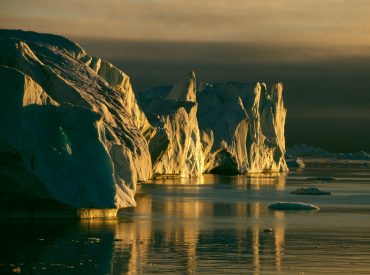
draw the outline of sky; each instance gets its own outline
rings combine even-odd
[[[68,37],[80,44],[88,53],[107,59],[130,75],[134,88],[138,90],[179,81],[194,67],[200,81],[215,81],[232,80],[245,81],[284,82],[284,93],[288,114],[286,128],[287,144],[304,143],[325,148],[331,151],[349,151],[370,150],[370,1],[360,0],[312,0],[308,1],[296,0],[158,0],[26,0],[0,0],[0,28],[21,29],[60,34]]]

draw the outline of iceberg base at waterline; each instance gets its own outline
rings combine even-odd
[[[99,209],[94,208],[90,209],[86,208],[82,208],[80,209],[54,209],[46,210],[48,209],[32,210],[15,210],[11,209],[7,210],[0,210],[0,219],[30,219],[28,220],[37,219],[55,220],[66,219],[78,219],[82,220],[91,219],[113,219],[117,218],[117,213],[119,209],[115,208],[103,209],[105,208]]]

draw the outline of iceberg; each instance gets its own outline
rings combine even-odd
[[[55,200],[73,208],[118,208],[136,205],[134,198],[137,180],[148,180],[152,175],[152,168],[148,142],[154,131],[138,106],[128,77],[108,62],[88,56],[79,45],[61,36],[9,30],[0,30],[0,122],[2,126],[0,133],[0,157],[2,164],[2,176],[1,193],[12,199],[17,200],[17,194],[23,194],[26,198]],[[10,155],[13,161],[7,161]]]
[[[158,87],[135,94],[128,75],[106,60],[88,55],[78,44],[61,36],[16,30],[0,30],[0,122],[2,126],[0,133],[0,190],[1,196],[0,205],[49,205],[50,209],[59,208],[83,209],[80,216],[86,217],[113,216],[116,208],[135,206],[136,182],[150,179],[153,175],[177,175],[185,177],[199,176],[203,173],[245,173],[286,171],[284,127],[286,114],[282,93],[283,85],[276,82],[269,91],[264,83],[221,82],[212,84],[202,83],[198,90],[195,72],[191,71],[184,80],[173,85]]]
[[[207,172],[230,172],[237,173],[276,172],[289,170],[284,159],[285,149],[284,129],[286,112],[282,96],[283,87],[281,83],[274,84],[268,93],[266,84],[262,83],[221,82],[213,84],[202,84],[203,89],[199,93],[199,110],[198,114],[199,126],[202,131],[212,131],[213,144],[211,149],[205,157],[206,161],[205,167]]]
[[[289,169],[301,169],[305,168],[305,164],[302,158],[298,157],[296,157],[289,155],[286,154],[286,163]]]
[[[211,84],[203,82],[197,91],[195,73],[193,70],[183,82],[173,85],[159,87],[139,92],[138,101],[152,125],[157,127],[157,132],[150,144],[154,173],[162,174],[166,173],[178,174],[180,166],[185,167],[181,170],[190,175],[196,175],[202,173],[250,173],[287,171],[288,167],[285,161],[285,142],[284,131],[286,112],[282,96],[283,87],[281,83],[274,84],[269,92],[265,83],[258,83],[224,82]],[[188,164],[184,166],[180,163],[194,163],[196,161],[196,169],[190,169]],[[188,140],[188,136],[193,136],[190,148],[184,141]],[[186,162],[188,152],[191,152],[192,160]],[[186,112],[188,116],[178,114],[182,108]]]

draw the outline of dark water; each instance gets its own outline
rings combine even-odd
[[[194,273],[277,274],[370,274],[370,168],[319,168],[281,174],[246,176],[206,176],[196,179],[158,179],[139,186],[137,199],[138,207],[121,211],[119,220],[70,221],[56,220],[0,221],[0,275],[14,271],[23,274],[77,274]],[[322,208],[317,212],[272,211],[268,209],[268,204],[278,201],[301,201],[315,204]],[[298,187],[313,187],[332,192],[332,196],[307,196],[288,194]],[[305,178],[314,176],[330,176],[337,180],[325,183],[315,183]],[[263,232],[271,227],[273,232]]]

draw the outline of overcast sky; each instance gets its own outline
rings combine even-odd
[[[282,80],[285,84],[285,97],[288,109],[287,134],[287,144],[304,142],[336,151],[370,150],[370,1],[362,0],[266,0],[103,0],[0,0],[0,28],[13,28],[61,34],[78,42],[91,54],[103,57],[111,61],[128,73],[136,90],[178,81],[192,68],[197,68],[199,79],[209,81],[232,80],[248,81],[255,80],[271,82]]]

